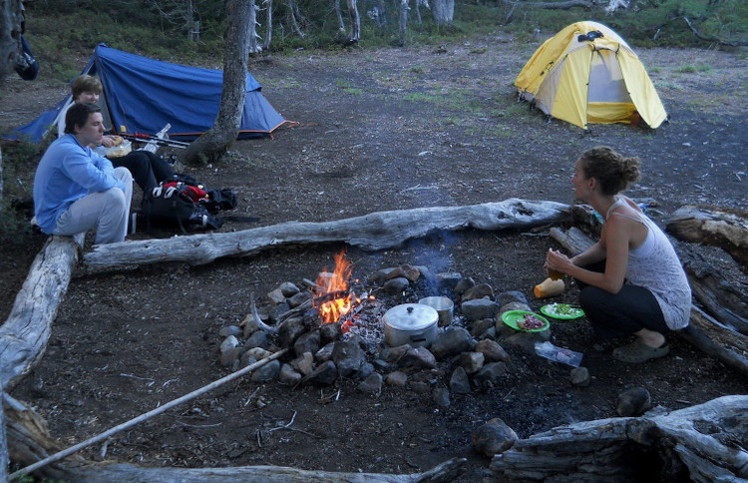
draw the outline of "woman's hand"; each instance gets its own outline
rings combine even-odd
[[[569,270],[573,265],[572,261],[565,255],[560,252],[556,250],[549,249],[547,253],[546,260],[544,266],[548,271],[553,271],[562,273],[567,274]]]

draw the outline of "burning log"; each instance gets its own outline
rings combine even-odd
[[[568,205],[556,202],[523,200],[514,198],[500,202],[456,207],[434,207],[397,211],[377,212],[362,216],[329,222],[313,223],[292,222],[235,232],[202,234],[189,236],[115,243],[95,246],[92,251],[84,255],[83,263],[86,268],[97,271],[110,270],[130,266],[166,262],[184,262],[194,265],[207,264],[218,258],[236,256],[249,256],[278,245],[342,242],[369,250],[379,250],[397,246],[408,240],[437,232],[473,228],[484,230],[519,229],[555,223],[568,216]]]
[[[595,481],[653,479],[664,481],[682,480],[687,475],[693,482],[744,481],[748,476],[748,452],[741,446],[748,436],[748,396],[736,395],[718,398],[703,404],[663,414],[646,414],[641,417],[613,418],[583,422],[561,427],[520,440],[509,450],[493,457],[490,467],[496,478],[566,481]],[[642,473],[648,469],[632,465],[630,461],[641,461],[643,452],[649,453],[661,461],[652,465],[663,469],[663,474]]]

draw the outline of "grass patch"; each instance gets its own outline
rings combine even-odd
[[[675,69],[674,72],[679,73],[711,73],[713,70],[711,66],[707,64],[698,64],[694,65],[689,65],[681,66]]]

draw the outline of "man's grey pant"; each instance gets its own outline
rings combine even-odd
[[[77,200],[58,218],[56,227],[53,232],[54,235],[72,235],[92,229],[96,229],[95,243],[100,244],[124,241],[127,230],[132,194],[133,179],[131,173],[125,167],[114,168],[114,176],[126,186],[125,193],[119,188],[114,188],[101,192],[92,193]]]

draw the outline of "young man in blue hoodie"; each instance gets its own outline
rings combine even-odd
[[[99,244],[123,241],[127,232],[128,218],[132,196],[132,174],[124,167],[114,168],[109,160],[93,152],[89,146],[101,144],[104,133],[103,118],[99,107],[92,104],[75,104],[67,111],[65,121],[65,135],[53,142],[43,156],[37,168],[34,183],[34,200],[36,221],[43,232],[52,235],[72,235],[92,229],[96,230],[95,243]]]

